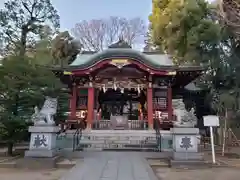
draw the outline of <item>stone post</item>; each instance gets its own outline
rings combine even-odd
[[[199,136],[199,130],[198,128],[178,127],[177,128],[173,128],[170,130],[172,134],[173,140],[173,150],[171,162],[171,166],[179,167],[184,166],[188,166],[192,167],[196,165],[203,165],[204,162],[202,153],[199,153],[199,141],[200,143]]]

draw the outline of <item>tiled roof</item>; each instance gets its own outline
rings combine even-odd
[[[174,65],[171,58],[167,55],[166,54],[152,53],[142,53],[142,52],[127,48],[115,48],[117,49],[111,48],[113,49],[108,49],[101,52],[91,53],[85,53],[79,54],[72,64],[69,66],[78,66],[85,67],[91,64],[95,64],[96,63],[100,60],[102,60],[110,57],[111,58],[122,56],[123,58],[125,57],[139,59],[143,61],[143,63],[145,63],[151,66],[157,67],[166,66],[174,66]]]

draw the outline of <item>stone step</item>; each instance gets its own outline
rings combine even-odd
[[[135,151],[136,150],[140,151],[141,149],[146,150],[152,149],[151,150],[159,148],[157,147],[159,142],[156,137],[156,134],[154,130],[84,130],[82,133],[81,138],[79,142],[79,147],[76,148],[79,150],[89,151],[91,150],[95,151],[104,150],[118,150],[122,151],[127,150],[131,150]],[[66,135],[65,136],[66,140],[63,140],[64,145],[70,148],[73,147],[73,139],[75,131],[67,131]],[[168,131],[163,131],[161,142],[161,148],[164,149],[168,149],[168,138],[172,139],[171,138],[171,136]]]
[[[100,140],[82,139],[80,142],[79,147],[76,149],[85,151],[94,150],[95,148],[96,152],[98,150],[129,150],[133,151],[138,150],[138,151],[143,150],[150,150],[157,149],[157,142],[156,138],[153,140],[147,140],[145,141],[140,139],[128,140],[113,140],[114,138],[110,139],[112,140],[107,139],[103,140],[102,139]],[[132,137],[128,138],[131,139],[131,138]]]
[[[141,137],[154,137],[157,135],[155,134],[139,134],[141,133],[135,134],[129,134],[131,133],[127,134],[112,134],[108,133],[110,134],[106,133],[102,134],[103,133],[99,134],[101,133],[98,134],[98,133],[93,134],[95,133],[82,133],[83,136],[97,136],[101,137],[110,136],[125,137],[131,136],[136,137],[140,136]],[[70,134],[67,136],[72,136],[74,135],[70,135]]]
[[[102,148],[98,147],[100,148],[94,147],[95,148],[89,147],[91,148],[84,148],[83,152],[84,151],[146,151],[144,152],[151,151],[151,152],[156,151],[156,152],[158,151],[157,148],[143,148],[145,147],[137,148],[132,148],[134,147],[126,148]]]
[[[81,139],[80,144],[154,144],[158,141],[154,140],[149,141],[133,140],[110,140],[112,141],[104,140],[82,140]]]
[[[92,134],[96,135],[96,134],[100,136],[109,135],[119,135],[124,136],[133,135],[135,136],[140,135],[144,136],[147,135],[147,136],[151,135],[155,135],[157,133],[153,130],[84,130],[83,129],[82,134],[86,135],[90,135]],[[73,134],[77,131],[75,130],[69,130],[64,134],[71,135],[75,135]],[[164,130],[163,134],[165,132]]]
[[[82,135],[81,137],[86,138],[104,139],[111,139],[109,138],[116,139],[130,139],[128,138],[135,139],[149,139],[156,138],[156,135],[143,136],[141,135],[130,135],[132,134],[126,135],[110,135],[112,134],[108,135],[107,134],[103,135],[93,134],[89,135],[83,134]]]
[[[89,137],[91,138],[82,137],[80,140],[80,144],[142,144],[147,144],[152,143],[152,144],[157,142],[156,137],[149,138],[133,137],[114,137],[108,136],[106,137]],[[64,148],[71,148],[73,145],[73,137],[68,137],[60,139],[57,141],[60,146],[60,147]]]
[[[82,137],[80,140],[80,142],[91,142],[95,143],[93,142],[100,143],[111,143],[115,142],[120,143],[138,143],[142,142],[143,143],[156,142],[157,140],[157,138],[145,139],[139,138],[135,138],[129,137],[128,139],[122,138],[124,139],[120,138],[112,138],[110,137],[98,139],[99,138],[86,138]]]
[[[156,140],[156,137],[141,137],[137,136],[139,137],[131,136],[126,137],[112,136],[104,136],[100,137],[96,136],[83,136],[82,135],[81,140],[90,140],[99,141],[103,140],[107,141],[105,140],[112,141],[129,141],[133,140],[146,141]]]
[[[100,133],[95,132],[98,134],[86,134],[84,133],[81,138],[79,146],[76,150],[91,151],[114,150],[121,151],[152,151],[157,148],[157,143],[156,134],[148,133],[142,133],[144,134],[138,133],[131,133],[127,134],[115,133],[104,133],[100,132]]]
[[[98,136],[98,134],[93,135],[89,135],[83,134],[78,136],[79,137],[81,137],[86,139],[86,138],[90,139],[88,138],[103,139],[111,139],[109,138],[116,139],[129,139],[129,137],[132,139],[151,139],[156,138],[156,135],[147,136],[135,135],[120,136],[118,135],[106,135]],[[75,136],[72,135],[67,135],[59,137],[58,136],[59,139],[72,138]],[[76,135],[75,138],[76,137],[77,137]]]
[[[89,150],[121,150],[133,150],[131,151],[138,150],[152,150],[157,149],[157,144],[155,143],[153,144],[143,144],[145,145],[137,144],[80,144],[79,147],[75,148],[78,150],[88,151]]]

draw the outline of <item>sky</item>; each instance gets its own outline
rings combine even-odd
[[[76,23],[83,21],[81,20],[86,20],[106,18],[110,16],[115,16],[128,18],[132,18],[139,17],[144,20],[147,25],[148,21],[148,17],[151,11],[152,5],[152,0],[68,0],[70,1],[64,0],[51,0],[53,5],[57,10],[60,16],[61,26],[61,31],[70,30],[74,27]],[[3,8],[3,5],[6,0],[0,0],[0,8]],[[209,2],[214,1],[212,0],[208,0]]]
[[[89,20],[93,19],[106,18],[110,16],[116,16],[129,18],[140,17],[146,21],[147,24],[148,20],[148,16],[151,11],[151,0],[68,0],[70,1],[62,0],[52,0],[55,7],[58,11],[60,15],[61,19],[61,29],[65,30],[66,29],[70,29],[74,27],[75,23],[79,22],[83,20]]]
[[[52,0],[52,3],[56,9],[57,9],[61,19],[61,30],[69,30],[73,28],[75,24],[83,20],[88,20],[95,19],[106,18],[110,16],[116,16],[128,18],[140,17],[148,23],[148,16],[151,11],[151,4],[152,0],[68,0],[70,1],[64,0]],[[0,0],[0,8],[2,8],[5,0]]]

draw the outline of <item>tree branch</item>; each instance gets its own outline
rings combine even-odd
[[[83,49],[85,49],[97,51],[102,50],[118,40],[119,36],[123,36],[124,40],[130,44],[128,45],[131,45],[135,43],[144,43],[144,37],[147,33],[147,29],[144,23],[140,18],[128,19],[116,17],[111,17],[108,19],[95,19],[88,21],[83,21],[79,23],[78,22],[72,30],[72,32],[76,38],[80,40],[81,44],[83,44]]]

